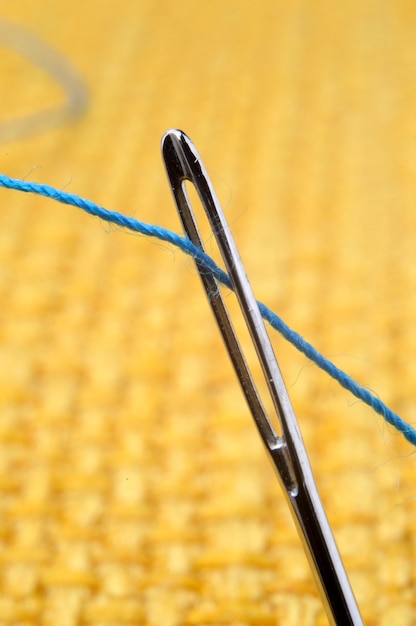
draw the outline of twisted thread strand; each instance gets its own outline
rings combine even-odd
[[[40,184],[16,179],[0,174],[0,187],[31,193],[53,199],[61,203],[77,207],[90,214],[104,220],[145,236],[152,237],[171,244],[197,260],[210,273],[220,282],[228,288],[233,289],[230,278],[209,256],[204,253],[188,239],[157,225],[148,224],[117,212],[107,210],[93,202],[80,197],[75,194],[65,192],[44,184]],[[262,317],[289,342],[357,398],[367,404],[387,422],[393,426],[412,444],[416,446],[416,429],[402,419],[377,397],[356,382],[351,377],[322,355],[298,333],[290,328],[281,318],[262,303],[258,302]]]

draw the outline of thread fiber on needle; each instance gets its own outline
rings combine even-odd
[[[209,256],[204,253],[188,239],[159,226],[145,223],[117,212],[107,210],[93,202],[80,197],[75,194],[65,192],[47,185],[16,179],[0,174],[0,187],[31,193],[50,198],[65,204],[77,207],[92,215],[135,232],[170,243],[196,259],[220,282],[232,290],[232,284],[230,278]],[[351,377],[322,355],[308,342],[295,331],[290,328],[282,319],[265,305],[259,302],[260,311],[264,319],[287,340],[306,356],[338,382],[343,387],[372,408],[390,424],[394,426],[409,442],[416,446],[416,429],[402,419],[377,397],[356,382]]]

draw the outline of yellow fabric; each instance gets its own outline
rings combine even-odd
[[[2,189],[0,219],[0,625],[250,625],[319,626],[327,622],[286,504],[248,413],[193,266],[178,252],[110,227],[70,207]],[[181,231],[159,154],[159,140],[166,129],[179,126],[191,136],[204,160],[230,222],[257,296],[361,383],[368,386],[404,418],[415,423],[416,389],[416,122],[416,12],[414,3],[403,0],[337,2],[218,0],[67,1],[23,0],[2,4],[1,16],[29,29],[62,53],[84,78],[89,90],[89,108],[79,121],[0,145],[2,173],[47,183],[87,197],[109,208]],[[414,448],[273,333],[273,341],[302,430],[321,494],[366,624],[383,626],[416,625],[416,501]],[[54,105],[63,97],[52,78],[6,48],[0,49],[0,122]]]

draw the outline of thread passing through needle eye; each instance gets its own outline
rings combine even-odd
[[[192,243],[205,253],[195,214],[185,188],[186,180],[194,185],[209,222],[225,264],[260,362],[280,425],[280,434],[276,433],[255,383],[215,277],[196,258],[195,263],[245,397],[259,432],[275,468],[301,538],[331,624],[341,626],[361,626],[363,622],[319,495],[297,421],[270,341],[259,309],[229,227],[203,164],[192,142],[181,130],[169,130],[162,139],[162,152],[173,195],[185,232]]]

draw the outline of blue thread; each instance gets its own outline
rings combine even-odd
[[[9,48],[46,72],[63,90],[65,97],[65,102],[56,106],[52,106],[29,114],[23,117],[12,118],[0,123],[0,141],[5,142],[39,133],[72,120],[80,117],[86,110],[89,98],[87,90],[83,80],[69,61],[55,50],[41,38],[20,25],[0,19],[0,44]]]
[[[92,202],[73,194],[56,189],[50,186],[11,178],[0,174],[0,187],[31,193],[50,198],[65,204],[77,207],[92,215],[135,232],[167,242],[177,247],[200,262],[219,282],[232,289],[232,285],[229,276],[215,264],[216,263],[189,240],[159,226],[151,225],[113,211],[107,210]],[[323,356],[299,334],[286,325],[282,319],[263,304],[259,302],[260,311],[264,319],[287,340],[346,389],[369,406],[400,432],[411,444],[416,445],[416,429],[406,422],[390,409],[383,402],[357,383],[348,375]]]

